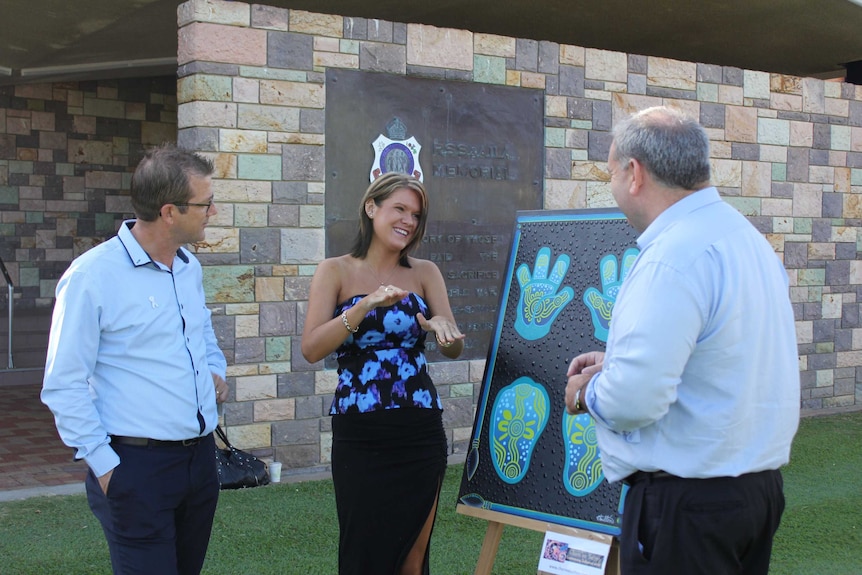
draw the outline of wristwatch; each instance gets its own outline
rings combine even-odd
[[[583,393],[586,386],[580,388],[576,394],[574,407],[576,412],[586,412],[587,410],[585,403],[582,403],[581,398],[582,393]]]

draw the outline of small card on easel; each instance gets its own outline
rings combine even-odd
[[[611,546],[607,544],[590,540],[548,531],[545,535],[539,560],[538,575],[604,575]]]

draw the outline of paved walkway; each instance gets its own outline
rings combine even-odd
[[[52,415],[46,406],[39,399],[40,385],[0,385],[0,500],[18,499],[42,494],[83,492],[83,483],[86,473],[86,463],[73,460],[73,450],[64,445],[57,434]]]

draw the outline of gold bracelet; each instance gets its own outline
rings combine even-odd
[[[356,333],[359,329],[359,325],[355,328],[351,327],[346,315],[347,311],[348,310],[344,310],[341,315],[342,322],[344,326],[350,334]]]

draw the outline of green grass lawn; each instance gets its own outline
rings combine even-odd
[[[790,464],[783,470],[787,506],[778,532],[772,558],[770,575],[862,575],[862,411],[849,414],[803,419],[793,445]]]
[[[862,412],[803,420],[793,448],[791,464],[783,470],[788,504],[776,539],[771,575],[862,575]],[[337,526],[331,482],[327,480],[292,484],[285,483],[254,489],[222,492],[204,573],[208,575],[334,575],[337,564]],[[43,497],[0,503],[0,573],[7,575],[110,575],[107,549],[99,524],[91,514],[84,495]],[[432,545],[432,573],[439,575],[473,574],[487,525],[485,521],[455,513],[455,506],[463,465],[448,469]],[[508,526],[504,530],[493,573],[497,575],[535,574],[543,534]]]

